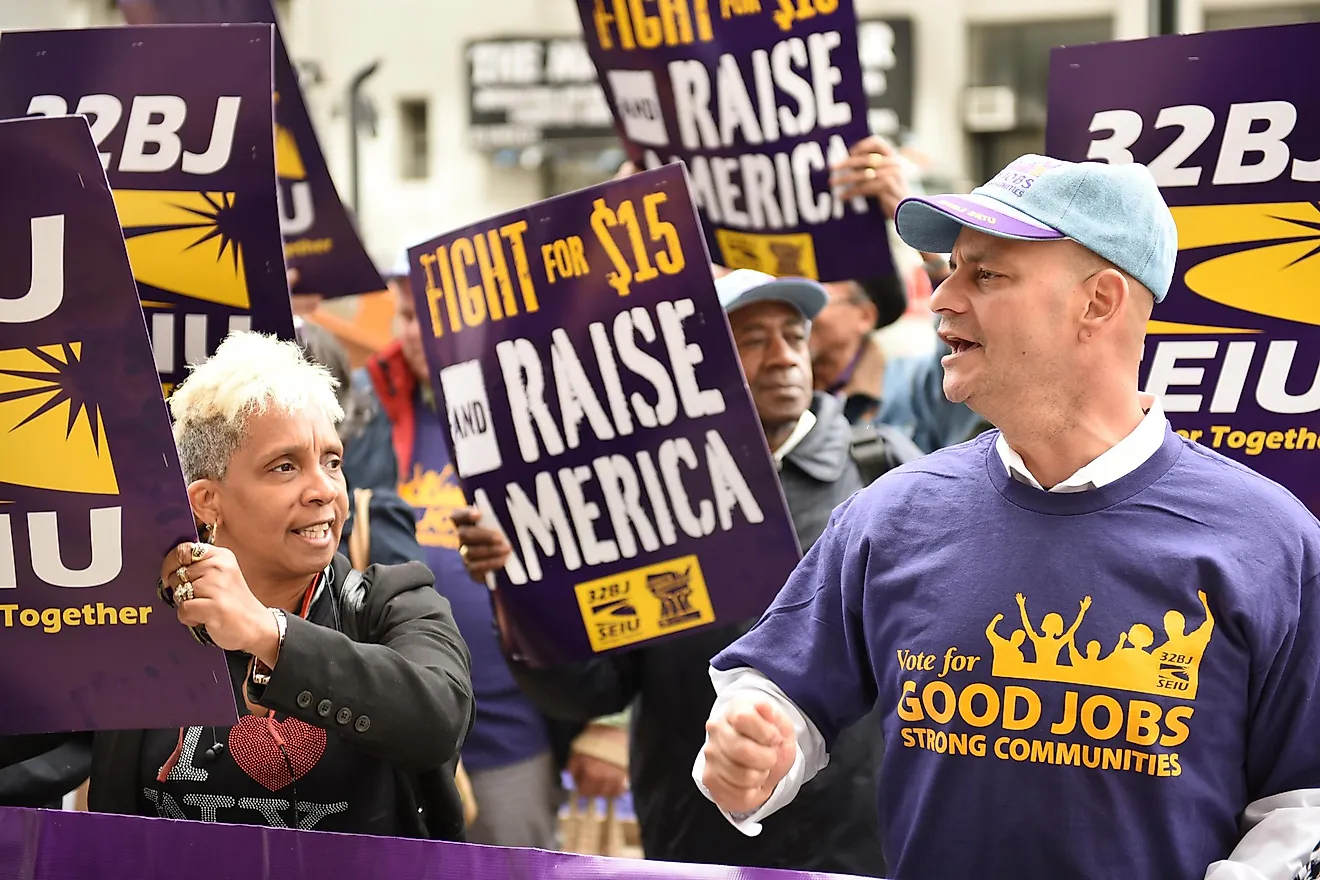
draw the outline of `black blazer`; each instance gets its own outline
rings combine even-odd
[[[417,561],[397,566],[371,566],[363,574],[354,573],[347,559],[335,556],[331,588],[341,608],[344,633],[290,615],[283,648],[269,684],[258,692],[249,685],[249,699],[323,729],[328,721],[317,714],[316,705],[327,696],[372,720],[366,733],[336,728],[362,751],[392,764],[396,774],[400,826],[395,836],[463,841],[464,837],[463,809],[453,777],[459,750],[474,720],[469,654],[446,600],[435,591],[432,572]],[[129,814],[138,813],[139,769],[144,730],[0,738],[0,767],[44,752],[70,739],[91,739],[93,752],[88,806],[94,812]],[[313,696],[300,702],[297,698],[306,691]]]

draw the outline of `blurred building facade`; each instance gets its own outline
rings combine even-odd
[[[593,85],[574,0],[487,0],[481,2],[405,0],[276,0],[277,11],[330,167],[346,203],[353,189],[349,85],[371,64],[379,65],[359,89],[358,220],[367,248],[383,266],[393,263],[404,245],[490,215],[610,177],[622,158]],[[1143,37],[1152,32],[1152,0],[855,0],[862,26],[861,44],[875,129],[908,146],[924,163],[927,187],[969,188],[1017,154],[1043,149],[1049,48],[1056,45]],[[1180,32],[1320,20],[1320,0],[1177,0],[1176,25]],[[0,29],[97,26],[121,23],[113,0],[0,0]]]

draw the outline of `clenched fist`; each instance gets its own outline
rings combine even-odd
[[[703,750],[705,761],[702,781],[717,806],[730,813],[748,813],[757,809],[767,801],[793,764],[797,750],[795,731],[791,720],[768,700],[745,697],[732,700],[706,723],[707,742]]]

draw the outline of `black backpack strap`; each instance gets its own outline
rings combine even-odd
[[[923,456],[922,450],[908,437],[892,426],[883,424],[867,424],[853,427],[851,434],[850,451],[854,462],[858,468],[863,484],[868,486],[886,472]]]
[[[336,585],[332,576],[330,587],[335,605],[335,628],[355,641],[362,641],[363,634],[358,631],[358,621],[366,600],[369,583],[360,572],[346,565],[342,569],[337,558],[333,574],[337,576],[345,567],[347,571],[341,584]]]

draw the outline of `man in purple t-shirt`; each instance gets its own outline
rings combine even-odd
[[[1147,169],[1136,165],[1073,164],[1035,155],[1022,157],[974,193],[905,200],[897,211],[897,229],[906,242],[926,252],[951,252],[953,272],[931,299],[946,344],[944,391],[1000,428],[891,472],[843,504],[758,625],[711,661],[717,696],[693,778],[735,825],[750,835],[824,765],[837,733],[878,706],[885,749],[879,796],[882,839],[895,880],[959,877],[1269,880],[1308,876],[1320,830],[1320,523],[1294,496],[1255,472],[1179,436],[1137,383],[1147,321],[1170,287],[1178,245],[1174,221]]]

